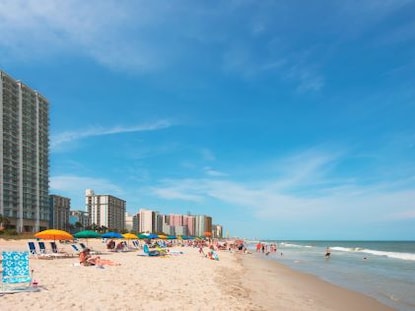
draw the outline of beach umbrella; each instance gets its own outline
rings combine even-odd
[[[159,235],[154,233],[149,233],[147,238],[152,239],[160,238],[159,237]]]
[[[162,239],[166,239],[169,237],[165,235],[160,235],[162,234],[158,235],[158,238]]]
[[[141,239],[147,239],[148,237],[148,235],[144,233],[140,233],[139,235],[138,233],[138,238]]]
[[[138,238],[137,235],[136,235],[132,233],[126,233],[121,235],[125,238],[124,239],[130,240],[132,239],[136,239]]]
[[[100,238],[101,236],[101,234],[95,231],[89,230],[84,230],[79,232],[78,232],[74,234],[74,237],[77,238],[83,238],[87,239],[90,238]]]
[[[103,238],[123,238],[123,235],[121,233],[115,232],[107,232],[103,234],[100,236]]]
[[[178,238],[174,235],[169,235],[168,234],[167,239],[171,240],[176,239]]]
[[[73,236],[69,233],[65,231],[56,229],[48,229],[39,232],[34,235],[36,238],[48,240],[73,240]]]

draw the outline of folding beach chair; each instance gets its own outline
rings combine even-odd
[[[29,253],[34,256],[37,256],[38,255],[35,244],[34,242],[28,242]]]
[[[46,247],[44,242],[39,241],[38,243],[40,251],[41,254],[45,254],[47,253],[46,251]]]
[[[49,255],[51,254],[46,254],[42,251],[38,252],[37,250],[34,242],[28,242],[28,246],[30,255],[36,258],[41,259],[54,259]]]
[[[70,255],[70,254],[61,250],[62,251],[59,251],[57,246],[56,242],[52,241],[54,242],[50,242],[51,247],[53,255],[52,253],[52,257],[53,256],[56,258],[60,258],[69,257]]]
[[[3,251],[2,254],[2,282],[1,287],[0,294],[39,291],[39,288],[32,286],[32,278],[29,266],[29,252]]]

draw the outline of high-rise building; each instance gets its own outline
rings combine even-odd
[[[213,224],[212,227],[212,238],[223,238],[223,229],[222,225],[217,225]]]
[[[90,225],[89,221],[89,217],[87,212],[79,210],[72,210],[70,211],[69,222],[71,227],[71,231],[73,232],[77,232],[86,229]]]
[[[212,217],[204,215],[195,215],[195,235],[198,236],[206,236],[207,233],[210,236],[212,232]]]
[[[59,229],[69,231],[70,229],[69,217],[70,215],[70,199],[68,198],[56,195],[50,195],[50,205],[51,217],[49,225],[50,228]]]
[[[111,195],[96,195],[93,190],[87,188],[85,195],[85,202],[89,217],[91,226],[95,225],[99,227],[105,227],[111,230],[123,231],[125,227],[125,223],[126,201],[115,197]]]
[[[0,110],[1,114],[0,123],[0,214],[8,218],[10,226],[18,232],[34,232],[48,228],[50,215],[49,208],[49,103],[41,94],[9,76],[4,72],[0,70]]]
[[[187,231],[186,235],[188,235],[192,236],[196,235],[195,232],[195,216],[189,215],[183,215],[183,225],[187,227]]]
[[[150,232],[155,232],[156,228],[156,212],[151,210],[141,209],[139,211],[139,232],[147,232],[152,233]]]

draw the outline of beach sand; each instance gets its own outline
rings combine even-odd
[[[184,254],[159,257],[136,256],[140,251],[117,253],[105,253],[100,257],[119,263],[119,266],[105,266],[101,269],[93,266],[87,267],[79,266],[77,257],[50,260],[30,258],[30,265],[34,272],[34,278],[41,288],[41,292],[8,294],[0,296],[0,310],[186,310],[381,310],[393,310],[368,297],[330,284],[310,275],[293,271],[279,263],[261,259],[254,254],[241,254],[224,251],[219,252],[219,261],[210,260],[200,255],[197,248],[179,247],[171,249]],[[27,250],[27,240],[0,240],[0,250]],[[105,252],[105,245],[99,240],[89,240],[89,247]],[[69,253],[74,253],[69,245],[57,244]]]

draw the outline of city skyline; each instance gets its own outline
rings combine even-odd
[[[239,1],[203,3],[184,1],[167,4],[162,2],[70,1],[58,4],[54,1],[6,1],[0,3],[0,69],[42,94],[50,102],[50,192],[70,198],[72,209],[84,209],[84,191],[89,188],[126,199],[128,212],[142,208],[156,210],[210,215],[233,236],[263,239],[292,239],[407,240],[415,237],[415,156],[414,35],[411,14],[415,9],[414,1],[403,0],[391,1],[341,2]]]

